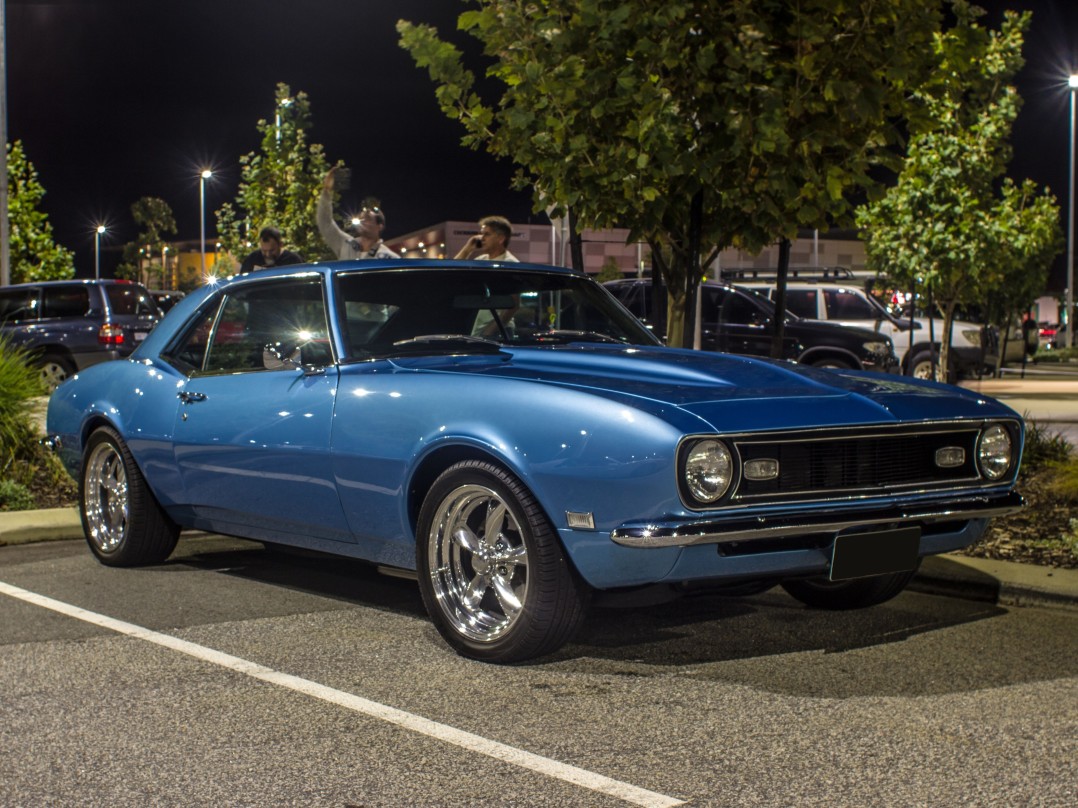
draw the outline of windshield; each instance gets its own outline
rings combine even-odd
[[[338,276],[338,310],[345,342],[345,358],[359,359],[415,353],[462,352],[497,350],[502,346],[550,346],[578,342],[610,342],[639,345],[659,344],[649,331],[617,304],[602,287],[581,276],[512,268],[503,265],[486,269],[439,268],[353,272]]]

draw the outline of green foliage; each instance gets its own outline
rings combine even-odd
[[[13,465],[16,461],[25,459],[30,454],[30,446],[36,444],[28,410],[28,399],[45,394],[38,370],[30,364],[30,358],[26,351],[11,344],[6,338],[0,337],[0,475],[10,478]]]
[[[236,200],[221,207],[216,214],[219,239],[227,252],[240,259],[257,246],[257,234],[264,226],[275,226],[281,230],[285,248],[295,251],[306,260],[333,258],[318,234],[315,221],[316,204],[328,166],[322,145],[308,142],[308,132],[311,127],[311,112],[307,95],[302,92],[292,95],[288,85],[281,83],[276,88],[273,116],[268,120],[259,120],[256,127],[262,137],[260,152],[252,152],[240,158],[241,180]]]
[[[1078,459],[1071,456],[1066,459],[1052,462],[1050,466],[1052,473],[1049,482],[1049,487],[1055,500],[1074,504],[1078,503]]]
[[[39,209],[45,190],[39,181],[36,170],[26,155],[21,140],[7,145],[8,195],[10,234],[10,283],[73,278],[75,274],[73,252],[55,243],[51,225],[46,214]]]
[[[875,187],[870,172],[892,162],[908,92],[932,73],[931,35],[941,24],[937,4],[921,0],[852,4],[839,0],[723,0],[669,0],[659,3],[600,0],[477,0],[478,8],[459,15],[458,27],[481,41],[489,63],[486,74],[503,88],[498,96],[486,100],[473,72],[463,67],[461,51],[428,26],[399,21],[400,43],[433,78],[441,110],[464,125],[463,144],[512,159],[517,165],[516,186],[534,188],[536,211],[554,204],[556,216],[571,207],[582,226],[630,228],[629,240],[647,240],[671,293],[670,344],[679,344],[681,316],[691,307],[692,293],[711,255],[732,243],[753,252],[804,227],[821,228],[852,220],[851,192]]]
[[[166,235],[176,233],[176,223],[171,208],[164,200],[154,197],[143,197],[131,205],[132,218],[141,228],[135,240],[124,245],[123,252],[123,261],[116,271],[118,277],[139,281],[150,286],[167,288],[171,286],[164,277],[161,258],[163,250],[167,248]]]
[[[1044,349],[1038,350],[1034,358],[1037,363],[1062,363],[1078,361],[1078,346],[1070,348]]]
[[[602,283],[613,280],[622,280],[625,276],[619,267],[615,258],[610,255],[606,260],[595,277],[596,282]]]
[[[33,509],[36,504],[32,494],[25,485],[8,479],[0,479],[0,511],[20,511]]]
[[[1064,464],[1072,461],[1073,455],[1073,447],[1061,433],[1049,431],[1040,424],[1026,417],[1026,436],[1022,459],[1022,468],[1023,472],[1040,470],[1046,467],[1057,464]]]
[[[1007,12],[1001,31],[989,31],[969,21],[936,36],[933,47],[941,66],[938,77],[914,94],[920,109],[906,159],[896,186],[858,212],[857,222],[864,232],[869,265],[908,289],[928,286],[945,319],[941,364],[948,366],[949,339],[955,308],[962,303],[988,304],[1004,323],[1023,310],[1043,288],[1046,271],[1061,246],[1056,201],[1028,181],[1018,185],[1006,179],[999,185],[1010,154],[1008,139],[1021,102],[1010,80],[1022,65],[1021,48],[1030,17]]]

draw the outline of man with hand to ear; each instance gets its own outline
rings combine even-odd
[[[499,216],[489,216],[479,220],[480,232],[469,239],[455,257],[457,259],[466,259],[485,260],[505,262],[519,262],[518,258],[508,251],[507,247],[512,235],[512,228],[510,223],[506,218]]]

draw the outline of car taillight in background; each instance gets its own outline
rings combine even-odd
[[[122,326],[112,323],[105,323],[99,328],[98,335],[98,340],[100,344],[115,346],[122,345],[125,340]]]

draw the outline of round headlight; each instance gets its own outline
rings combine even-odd
[[[694,500],[701,504],[710,504],[722,498],[731,485],[734,472],[734,463],[730,450],[722,442],[715,440],[702,440],[691,447],[686,456],[684,471],[684,478],[687,490]]]
[[[998,424],[994,424],[985,429],[980,436],[977,453],[978,466],[982,474],[989,480],[997,480],[1003,477],[1011,467],[1013,456],[1013,446],[1010,434],[1006,428]]]

